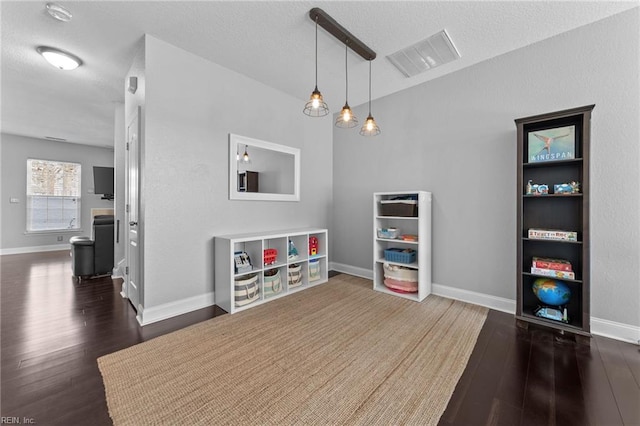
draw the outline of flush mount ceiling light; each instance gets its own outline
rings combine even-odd
[[[461,56],[445,29],[428,38],[387,56],[387,58],[400,72],[408,78],[424,72],[430,69],[460,58]]]
[[[71,12],[63,7],[54,3],[46,3],[46,9],[49,15],[55,19],[64,22],[68,22],[71,20],[72,16]]]
[[[82,64],[82,61],[76,56],[58,49],[50,47],[44,46],[39,46],[36,50],[51,64],[57,68],[64,70],[72,70],[76,68]]]
[[[371,61],[369,61],[369,113],[366,119],[364,124],[359,133],[364,136],[375,136],[380,134],[380,130],[371,113]]]
[[[345,104],[342,109],[336,120],[335,126],[342,128],[352,128],[358,125],[358,120],[351,109],[348,104],[348,71],[347,62],[348,52],[347,48],[348,44],[348,40],[345,44],[345,85],[346,89],[345,100]]]
[[[317,40],[318,28],[318,19],[316,16],[315,35],[315,88],[311,94],[309,102],[307,102],[303,111],[306,115],[313,117],[319,117],[326,116],[329,112],[328,106],[324,101],[321,93],[318,89],[317,83],[318,77],[317,79],[318,62],[317,58],[318,46]]]

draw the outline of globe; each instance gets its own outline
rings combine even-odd
[[[548,278],[538,278],[533,282],[532,289],[537,298],[544,304],[555,306],[566,305],[569,301],[571,296],[571,292],[568,286],[564,282]]]

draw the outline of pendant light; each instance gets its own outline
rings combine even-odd
[[[351,109],[348,104],[348,69],[347,65],[348,49],[348,40],[345,40],[345,88],[346,86],[345,104],[342,109],[336,121],[335,126],[342,128],[352,128],[358,125],[358,121],[356,117]]]
[[[364,124],[359,133],[364,136],[376,136],[381,132],[371,113],[371,60],[369,60],[369,113],[367,118]]]
[[[326,116],[329,112],[328,105],[324,102],[323,97],[317,86],[317,80],[318,58],[317,60],[318,44],[317,38],[318,32],[318,18],[316,15],[315,24],[315,87],[311,95],[309,100],[306,104],[303,111],[307,115],[313,117],[319,117]]]
[[[248,163],[250,162],[250,158],[248,153],[247,150],[248,146],[246,145],[245,144],[245,149],[244,153],[241,158],[243,163]]]

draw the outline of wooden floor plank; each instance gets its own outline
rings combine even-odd
[[[465,402],[471,400],[467,396],[470,386],[474,379],[478,366],[481,362],[484,353],[491,342],[491,337],[499,323],[497,317],[490,312],[477,339],[476,344],[468,362],[465,370],[456,386],[455,391],[450,400],[447,407],[440,420],[439,425],[448,425],[453,424],[460,414],[461,410],[467,409],[460,406]]]
[[[574,342],[554,340],[554,351],[553,355],[555,402],[557,407],[556,409],[555,422],[559,425],[567,425],[572,424],[585,425],[589,424],[582,389],[582,384],[575,349],[578,344]]]
[[[636,383],[640,386],[640,346],[634,345],[630,345],[623,342],[616,342],[627,364],[630,369]]]
[[[71,266],[68,251],[0,256],[0,332],[1,336],[0,371],[2,392],[0,396],[1,415],[31,418],[38,424],[55,425],[110,425],[101,376],[95,360],[99,357],[222,314],[223,310],[215,306],[142,327],[137,324],[135,310],[120,295],[121,281],[105,277],[78,282],[71,277]],[[467,366],[440,421],[440,425],[596,425],[640,424],[637,410],[640,405],[640,357],[637,346],[598,337],[594,338],[590,346],[562,343],[554,332],[539,328],[521,330],[516,327],[513,315],[490,311]]]
[[[531,348],[529,358],[521,421],[521,425],[555,425],[556,409],[555,379],[554,370],[554,354],[553,335],[537,329],[531,329]]]
[[[596,336],[593,340],[597,347],[602,360],[618,409],[625,425],[640,425],[640,389],[627,363],[624,355],[619,348],[619,342],[604,337]]]
[[[490,340],[482,354],[480,360],[467,389],[465,397],[460,405],[455,420],[450,420],[452,424],[475,424],[489,421],[494,397],[502,378],[503,368],[506,362],[508,354],[514,342],[509,333],[505,333],[500,323],[496,321],[495,327],[489,336]]]

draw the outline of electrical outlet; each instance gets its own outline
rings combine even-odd
[[[57,239],[58,243],[59,242],[63,241],[63,236],[58,236]]]

